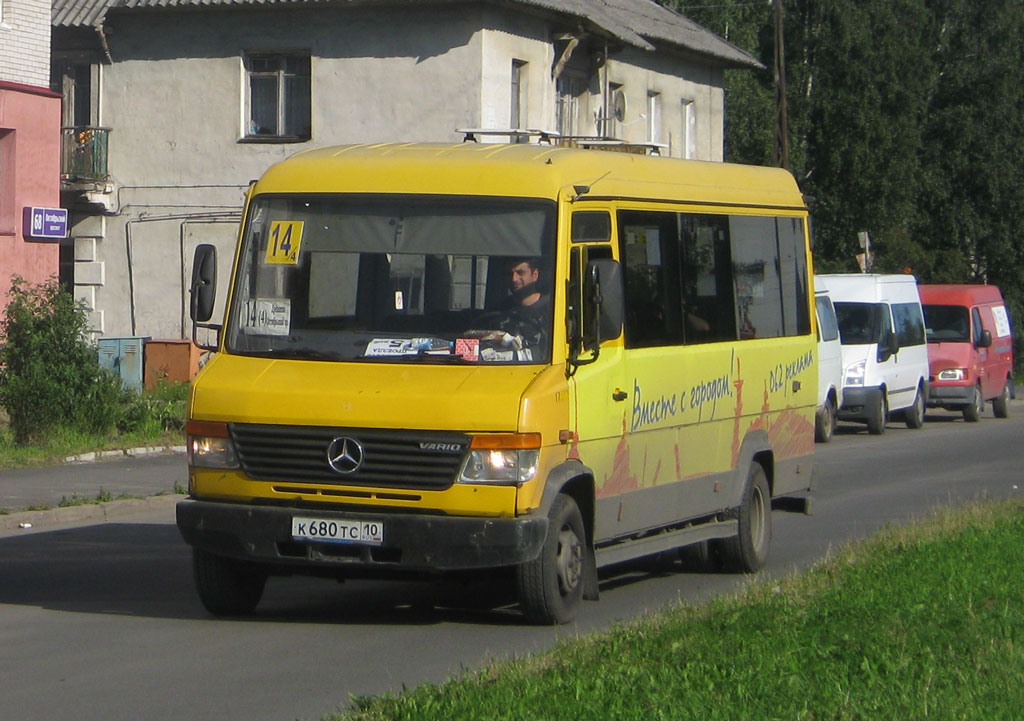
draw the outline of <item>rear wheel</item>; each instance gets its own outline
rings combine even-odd
[[[908,428],[914,429],[918,429],[923,426],[925,413],[925,403],[924,394],[919,386],[912,406],[904,410],[904,419]]]
[[[1011,393],[1010,380],[1007,380],[1000,396],[993,400],[993,412],[996,418],[1008,418],[1009,414],[1009,408]]]
[[[581,513],[574,499],[566,494],[558,494],[548,515],[549,521],[547,537],[537,558],[521,565],[516,572],[520,604],[526,617],[533,623],[548,625],[568,623],[573,619],[582,597],[586,535]]]
[[[867,427],[870,434],[875,435],[880,435],[885,432],[888,413],[888,409],[885,389],[882,388],[877,401],[872,408],[870,414],[867,419]]]
[[[984,400],[980,388],[976,385],[972,390],[972,394],[969,404],[963,408],[963,412],[964,420],[968,422],[979,422],[984,408]]]
[[[826,400],[822,408],[816,416],[815,421],[815,441],[822,443],[828,443],[834,435],[837,423],[837,410],[835,402],[831,395]]]
[[[256,607],[262,596],[266,581],[267,575],[251,564],[219,556],[200,549],[193,549],[193,567],[195,581],[200,599],[205,608],[212,614],[229,616],[250,614]]]
[[[722,540],[719,547],[724,567],[734,572],[753,573],[763,567],[767,559],[772,533],[770,492],[765,472],[762,466],[756,462],[751,465],[739,510],[739,528],[736,536]]]

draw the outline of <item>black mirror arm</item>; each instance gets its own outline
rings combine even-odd
[[[203,323],[193,322],[192,327],[192,343],[202,350],[214,352],[219,351],[219,346],[220,334],[223,328],[222,324]],[[213,344],[201,343],[197,338],[197,328],[203,328],[213,330],[217,333],[217,341]]]

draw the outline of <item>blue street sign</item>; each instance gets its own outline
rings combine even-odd
[[[23,235],[27,238],[54,240],[68,238],[68,210],[60,208],[30,207],[25,207],[23,218]]]

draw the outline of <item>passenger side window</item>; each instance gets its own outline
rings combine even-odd
[[[679,239],[675,213],[621,211],[620,216],[620,247],[625,287],[625,304],[626,308],[625,337],[627,347],[654,347],[683,343],[683,336],[679,290]]]
[[[803,220],[799,218],[777,218],[779,263],[783,305],[784,335],[789,336],[806,334],[810,332],[810,322],[807,269],[804,226]]]
[[[679,214],[680,235],[683,245],[683,309],[686,322],[686,340],[687,344],[737,340],[735,291],[728,216]]]
[[[925,344],[925,333],[923,319],[920,307],[917,303],[900,303],[892,305],[892,311],[898,343],[901,348]]]
[[[816,300],[818,323],[819,339],[826,342],[834,341],[839,338],[839,330],[836,316],[834,308],[830,300],[827,296],[818,296]]]
[[[972,338],[976,347],[981,341],[982,334],[984,329],[981,322],[980,313],[978,308],[972,308],[972,321],[973,331]]]
[[[626,292],[625,344],[629,348],[702,343],[808,334],[811,330],[804,228],[802,219],[765,216],[723,215],[623,210],[618,213],[620,251]],[[577,235],[575,216],[572,234]]]
[[[778,245],[774,218],[759,217],[733,216],[730,220],[731,243],[739,325],[739,335],[741,339],[778,337],[784,335],[782,298],[779,268]]]

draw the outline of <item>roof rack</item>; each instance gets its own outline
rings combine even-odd
[[[662,155],[668,148],[668,144],[649,142],[635,142],[603,136],[579,135],[563,135],[556,132],[533,129],[487,128],[460,128],[455,131],[464,135],[463,142],[480,142],[480,136],[503,136],[521,142],[530,142],[534,139],[539,143],[568,147],[608,150],[638,154]]]
[[[527,139],[536,138],[537,142],[550,144],[552,140],[560,137],[558,133],[536,129],[486,128],[460,128],[455,131],[464,135],[463,142],[479,142],[479,136],[493,135],[519,139],[523,138]]]

